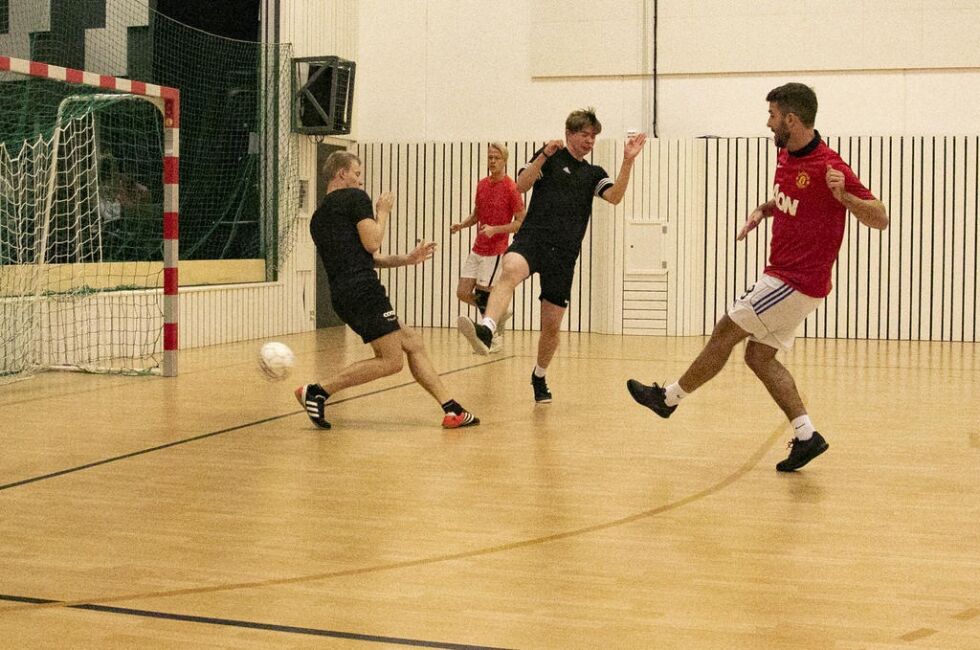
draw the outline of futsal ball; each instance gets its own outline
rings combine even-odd
[[[275,341],[265,343],[261,348],[258,360],[260,369],[269,380],[281,380],[286,378],[295,362],[295,356],[291,349],[283,343]]]

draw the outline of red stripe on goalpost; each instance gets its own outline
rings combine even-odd
[[[178,350],[178,323],[164,323],[163,327],[164,341],[164,350],[169,351]]]
[[[84,77],[84,73],[80,70],[70,68],[66,68],[66,81],[73,83],[83,83]]]
[[[179,231],[178,226],[178,212],[164,212],[163,237],[168,240],[177,240]]]
[[[170,185],[177,184],[179,176],[179,158],[175,156],[164,156],[164,184]]]
[[[177,295],[178,291],[178,267],[171,267],[169,268],[164,268],[164,295]]]
[[[117,89],[117,78],[107,75],[100,75],[99,86],[103,88],[110,89]]]
[[[146,83],[138,81],[131,81],[131,93],[142,95],[146,95]]]
[[[172,96],[166,91],[173,90],[168,88],[162,88],[161,95],[165,101],[165,107],[164,111],[165,117],[165,126],[172,128],[178,128],[180,123],[180,119],[179,96]]]
[[[0,56],[0,70],[10,70],[10,57],[4,56]]]
[[[30,75],[39,77],[43,77],[47,78],[49,76],[48,65],[44,63],[40,63],[31,61],[29,64]]]

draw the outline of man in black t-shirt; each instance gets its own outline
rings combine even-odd
[[[378,267],[394,267],[420,263],[432,256],[435,243],[423,242],[407,255],[383,255],[379,253],[394,200],[392,193],[383,193],[377,202],[376,217],[369,197],[362,189],[360,160],[353,154],[338,151],[330,155],[324,165],[323,173],[327,181],[327,195],[311,219],[310,232],[330,283],[332,306],[339,317],[373,348],[375,357],[349,365],[327,381],[297,387],[295,396],[316,426],[329,430],[330,424],[323,418],[327,398],[341,389],[363,384],[378,378],[400,372],[406,356],[412,376],[443,406],[443,428],[457,428],[479,424],[479,420],[452,398],[429,359],[418,333],[400,323],[374,269]]]
[[[540,275],[541,325],[537,361],[531,379],[536,403],[550,403],[552,398],[545,379],[546,370],[558,346],[560,325],[568,305],[576,262],[592,211],[592,199],[597,195],[613,205],[621,202],[627,188],[634,160],[642,150],[646,139],[645,133],[630,137],[624,147],[624,159],[614,183],[602,168],[586,161],[602,128],[593,109],[573,111],[565,122],[565,141],[553,140],[538,150],[516,179],[519,192],[534,189],[524,222],[504,258],[502,274],[492,289],[483,320],[477,323],[464,316],[459,319],[459,328],[477,353],[487,354],[499,319],[505,314],[516,286],[535,273]]]

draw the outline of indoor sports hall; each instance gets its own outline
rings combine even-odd
[[[85,0],[0,0],[0,646],[12,648],[980,648],[980,142],[980,48],[972,45],[980,11],[974,2],[566,1],[312,0]],[[778,353],[829,450],[798,471],[776,471],[795,430],[736,345],[724,368],[665,420],[632,399],[626,381],[673,385],[708,344],[718,322],[766,268],[775,236],[770,222],[736,239],[753,210],[780,195],[772,183],[787,160],[775,146],[766,93],[788,82],[806,83],[820,99],[815,129],[888,211],[887,229],[868,228],[849,212],[828,294],[799,326],[794,346]],[[602,126],[586,159],[616,179],[635,134],[648,136],[618,205],[595,198],[547,381],[554,399],[538,404],[529,377],[539,361],[543,288],[538,274],[517,285],[499,349],[477,355],[456,324],[479,313],[457,297],[457,284],[479,229],[450,230],[470,215],[493,142],[506,148],[505,174],[516,179],[550,141],[566,138],[565,116],[591,106]],[[395,197],[379,254],[406,257],[422,242],[436,243],[430,260],[377,270],[398,320],[417,333],[443,385],[481,422],[458,429],[442,428],[440,407],[413,378],[414,367],[330,395],[324,410],[331,429],[316,428],[293,393],[373,354],[339,315],[310,231],[311,219],[332,188],[319,170],[336,150],[357,155],[367,195]],[[260,370],[259,349],[270,340],[288,345],[295,358],[272,379]]]

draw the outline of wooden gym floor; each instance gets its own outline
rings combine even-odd
[[[298,353],[298,367],[286,383],[267,383],[253,368],[257,342],[185,351],[176,380],[50,373],[0,388],[0,646],[12,648],[400,648],[980,648],[980,349],[976,344],[801,340],[784,361],[795,375],[815,423],[831,444],[829,452],[795,475],[776,473],[790,429],[762,387],[738,357],[666,421],[631,402],[624,380],[673,381],[700,349],[705,339],[566,335],[549,375],[555,403],[535,407],[528,382],[537,334],[512,332],[501,356],[476,357],[453,330],[422,330],[432,356],[457,398],[483,419],[482,426],[453,432],[440,430],[441,411],[405,372],[336,396],[328,407],[329,433],[314,429],[291,396],[291,389],[369,353],[352,334],[338,328],[282,338]]]

